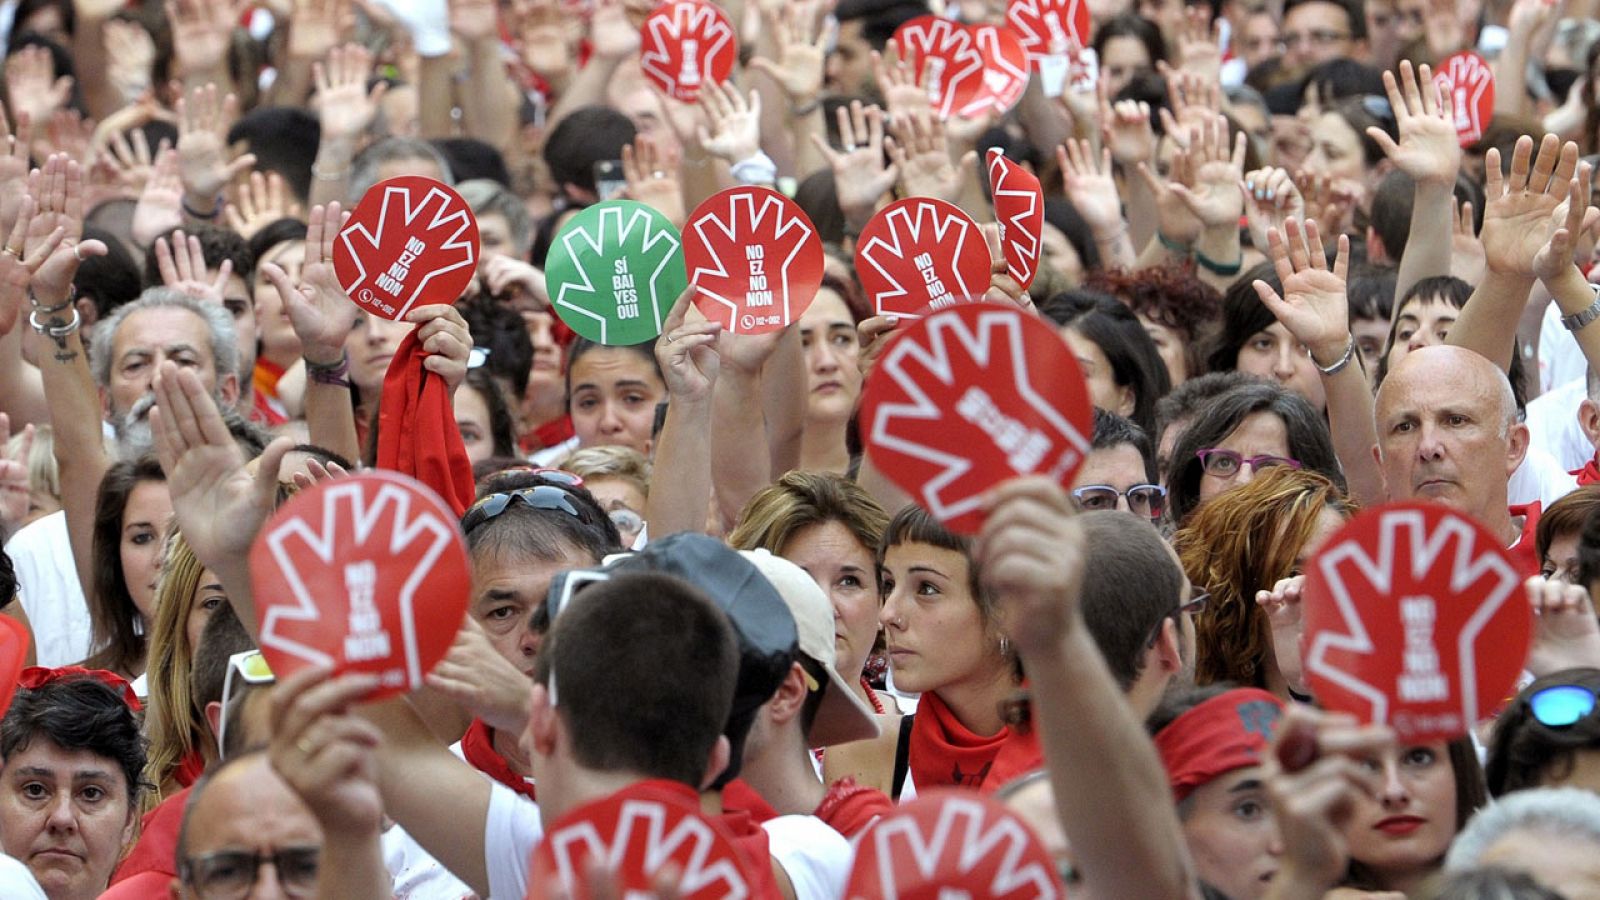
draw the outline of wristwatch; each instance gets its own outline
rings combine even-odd
[[[1571,332],[1576,332],[1600,318],[1600,286],[1591,285],[1596,294],[1596,298],[1590,306],[1578,313],[1561,317],[1561,324]]]

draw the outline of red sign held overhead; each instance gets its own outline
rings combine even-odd
[[[311,665],[329,665],[337,672],[367,672],[381,678],[377,698],[420,688],[424,675],[446,654],[458,631],[468,604],[470,569],[455,514],[436,494],[420,482],[392,471],[368,470],[354,476],[322,482],[294,496],[270,518],[251,550],[250,567],[260,629],[260,646],[274,672],[281,677]]]
[[[361,308],[388,319],[400,319],[415,306],[454,303],[473,278],[479,255],[479,230],[468,203],[448,185],[420,176],[403,176],[378,183],[365,194],[334,243],[335,274],[348,296]]]
[[[1524,577],[1511,553],[1489,531],[1459,511],[1432,504],[1405,501],[1366,510],[1330,538],[1309,566],[1303,604],[1305,619],[1302,647],[1305,671],[1319,702],[1328,709],[1353,713],[1368,722],[1392,725],[1402,741],[1414,743],[1459,737],[1492,713],[1514,689],[1526,658],[1531,637],[1531,615],[1520,588]]]
[[[696,305],[706,318],[737,334],[758,334],[781,330],[799,318],[809,306],[821,284],[824,262],[821,242],[812,223],[797,204],[777,192],[761,187],[737,187],[720,192],[705,201],[692,213],[683,232],[685,262],[691,283],[697,288]]]
[[[0,717],[5,714],[18,683],[19,677],[24,667],[29,643],[28,631],[20,622],[8,616],[0,615]]]
[[[1006,15],[1008,24],[1014,29],[1023,48],[1036,67],[1040,60],[1050,56],[1066,56],[1075,47],[1081,48],[1089,45],[1091,30],[1089,0],[1009,0]]]
[[[1003,115],[1011,110],[1021,98],[1030,78],[1029,57],[1011,28],[993,25],[970,26],[975,45],[984,62],[983,85],[976,100],[961,114],[968,117],[977,117],[991,111],[997,115]]]
[[[668,95],[685,102],[696,102],[702,84],[708,81],[719,84],[726,81],[731,73],[738,51],[736,34],[727,16],[719,6],[706,0],[667,0],[650,13],[642,26],[640,64],[646,78]]]
[[[869,376],[859,417],[868,453],[877,467],[952,531],[975,533],[982,525],[981,497],[1000,483],[1024,475],[1043,474],[1068,487],[1088,451],[1092,432],[1092,404],[1081,372],[1071,351],[1049,323],[1018,308],[975,302],[940,310],[913,324],[891,342]]]
[[[862,231],[857,240],[855,268],[877,314],[916,318],[929,309],[940,309],[959,302],[982,297],[988,290],[992,267],[987,243],[978,224],[954,205],[938,199],[915,197],[898,201],[879,211]]]
[[[933,111],[942,119],[983,104],[985,61],[977,45],[974,31],[964,24],[930,15],[922,15],[903,23],[893,34],[902,55],[910,58],[918,84],[924,83],[924,73]]]
[[[636,784],[601,800],[582,806],[562,816],[533,851],[528,898],[534,900],[555,896],[584,900],[591,896],[588,869],[598,861],[612,874],[625,897],[640,892],[654,897],[655,881],[670,869],[678,870],[678,894],[686,900],[718,900],[751,897],[752,891],[740,852],[722,826],[704,816],[692,791],[678,785],[657,781]]]
[[[1459,141],[1463,148],[1481,139],[1484,129],[1493,117],[1495,90],[1493,71],[1488,63],[1474,51],[1463,50],[1448,57],[1434,69],[1434,83],[1445,98],[1451,104]]]
[[[1036,277],[1042,244],[1043,196],[1040,182],[1031,172],[1006,158],[999,149],[990,149],[987,155],[988,169],[996,217],[1000,227],[1001,243],[1010,276],[1026,290]]]
[[[1053,859],[1032,830],[1002,803],[973,791],[931,789],[885,816],[865,834],[858,847],[844,896],[850,900],[895,898],[985,897],[1012,900],[1051,900],[1067,896]]]

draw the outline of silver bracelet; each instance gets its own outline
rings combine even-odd
[[[1312,355],[1311,360],[1322,375],[1327,376],[1335,375],[1347,367],[1356,356],[1356,344],[1352,336],[1342,357],[1331,365],[1324,367]]]
[[[1576,332],[1600,318],[1600,286],[1591,285],[1597,296],[1592,304],[1581,312],[1560,318],[1561,324],[1571,332]]]
[[[40,321],[39,316],[40,311],[36,309],[29,313],[29,325],[38,333],[56,339],[64,338],[80,329],[81,321],[81,316],[76,308],[71,308],[72,319],[67,325],[51,325]]]

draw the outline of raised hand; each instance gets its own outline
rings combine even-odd
[[[1524,589],[1534,617],[1534,632],[1526,668],[1538,678],[1568,668],[1585,667],[1600,667],[1600,628],[1590,596],[1585,587],[1537,576],[1527,579]]]
[[[663,324],[662,337],[656,341],[655,353],[670,396],[675,401],[708,402],[720,371],[721,361],[717,343],[722,329],[721,323],[709,321],[685,322],[697,290],[691,285],[680,295]]]
[[[1081,625],[1080,590],[1086,559],[1082,531],[1075,519],[1075,508],[1067,491],[1050,478],[1035,476],[1011,480],[997,487],[984,501],[986,516],[973,550],[973,563],[993,596],[1004,598],[999,614],[1002,630],[1025,659],[1030,653],[1050,651],[1060,646],[1060,638],[1070,630]]]
[[[1147,163],[1140,162],[1135,169],[1156,201],[1158,216],[1158,234],[1167,240],[1184,245],[1192,244],[1199,236],[1204,227],[1202,221],[1195,215],[1186,201],[1179,196],[1175,187],[1195,184],[1195,163],[1188,150],[1179,147],[1172,155],[1169,170],[1165,178],[1157,175]]]
[[[640,46],[640,34],[639,25],[631,21],[624,0],[596,0],[590,23],[589,37],[594,53],[604,59],[620,59],[638,50]]]
[[[14,532],[28,515],[31,498],[28,460],[34,443],[35,429],[30,423],[22,431],[15,451],[10,451],[11,431],[9,417],[4,413],[0,413],[0,534],[8,536]],[[0,333],[5,333],[6,329],[0,329]]]
[[[1349,238],[1339,235],[1338,254],[1331,272],[1327,265],[1326,256],[1317,224],[1313,219],[1305,222],[1303,239],[1300,225],[1291,218],[1281,233],[1277,228],[1269,231],[1269,253],[1283,287],[1282,296],[1263,280],[1252,283],[1257,295],[1294,337],[1310,349],[1313,361],[1320,366],[1331,366],[1343,357],[1350,340],[1346,287],[1348,270]]]
[[[1109,147],[1103,148],[1098,159],[1089,141],[1069,139],[1057,149],[1057,157],[1062,173],[1065,192],[1073,206],[1097,235],[1118,229],[1123,222],[1121,201],[1112,172],[1112,152]]]
[[[1276,581],[1270,590],[1257,590],[1254,600],[1267,616],[1274,655],[1280,674],[1291,689],[1304,694],[1302,659],[1300,653],[1300,639],[1303,632],[1303,593],[1306,579],[1304,575],[1296,575]]]
[[[911,60],[913,55],[910,49],[902,58],[897,42],[890,39],[883,53],[873,52],[872,61],[875,79],[884,98],[890,123],[896,122],[906,116],[930,113],[932,106],[928,80],[930,73],[925,69],[922,81],[918,82]]]
[[[157,55],[154,39],[144,27],[136,22],[112,19],[104,23],[104,32],[108,78],[125,103],[133,103],[150,91],[152,84],[152,68]],[[116,4],[119,9],[123,6],[119,0]]]
[[[679,177],[675,168],[668,168],[654,141],[641,135],[633,144],[623,146],[622,157],[627,197],[653,207],[676,226],[681,228],[687,217]]]
[[[1575,270],[1579,246],[1586,234],[1592,235],[1600,223],[1600,211],[1589,206],[1593,171],[1590,162],[1581,162],[1568,187],[1568,197],[1552,214],[1548,239],[1532,260],[1533,273],[1542,280],[1550,281],[1571,270]],[[1589,237],[1588,243],[1592,250],[1593,238]]]
[[[49,306],[57,305],[68,298],[78,266],[86,257],[104,255],[109,249],[99,240],[81,241],[84,217],[85,171],[79,163],[62,155],[54,155],[47,160],[45,167],[30,174],[29,192],[37,203],[37,211],[26,225],[22,258],[29,261],[42,257],[33,274],[31,286],[36,302]]]
[[[698,135],[701,146],[712,155],[734,164],[755,156],[760,150],[760,123],[761,109],[760,94],[751,90],[748,100],[735,88],[708,81],[701,89],[700,104],[709,120],[710,129],[703,125],[698,127]]]
[[[183,188],[178,152],[175,148],[166,148],[158,152],[134,210],[131,227],[133,239],[140,244],[149,244],[159,236],[182,224],[183,219],[181,208]]]
[[[226,135],[238,112],[238,101],[234,95],[220,96],[216,84],[208,84],[193,90],[187,98],[180,97],[176,103],[179,120],[177,152],[184,191],[198,202],[207,202],[218,196],[225,185],[240,173],[247,171],[256,163],[256,156],[248,153],[230,161]]]
[[[581,24],[566,14],[556,0],[532,0],[520,6],[512,32],[520,58],[529,69],[548,81],[559,81],[575,71],[577,43],[582,36]]]
[[[1515,145],[1509,177],[1502,175],[1500,153],[1492,147],[1486,157],[1486,203],[1480,237],[1485,248],[1486,265],[1490,273],[1533,278],[1539,276],[1534,263],[1551,239],[1552,226],[1558,228],[1568,219],[1565,213],[1557,217],[1557,210],[1568,197],[1572,180],[1578,166],[1578,147],[1573,142],[1562,143],[1556,135],[1546,134],[1534,159],[1532,138],[1525,135]],[[1547,254],[1543,262],[1552,264]]]
[[[960,193],[962,173],[975,163],[975,154],[970,151],[962,156],[959,167],[952,162],[943,124],[930,109],[922,112],[891,119],[890,128],[892,136],[885,141],[890,156],[898,170],[902,197],[923,196],[955,202]]]
[[[899,177],[899,166],[885,163],[884,144],[884,112],[877,106],[865,106],[859,101],[852,101],[848,109],[841,105],[836,111],[843,152],[835,151],[820,134],[812,134],[812,140],[832,169],[839,204],[847,220],[859,226],[865,224],[875,210],[878,202],[894,185]]]
[[[423,350],[430,354],[423,360],[423,368],[442,377],[452,395],[465,378],[468,370],[468,358],[474,344],[466,321],[452,304],[433,304],[415,308],[405,315],[404,321],[420,326],[417,335]]]
[[[498,37],[499,29],[498,6],[496,0],[448,0],[450,30],[465,41],[471,42]]]
[[[8,231],[15,221],[23,199],[27,194],[27,181],[31,168],[30,157],[32,142],[32,128],[30,118],[24,113],[17,113],[17,128],[15,134],[10,130],[4,107],[0,106],[0,144],[0,182],[0,231]]]
[[[302,65],[307,61],[320,59],[337,45],[344,30],[344,22],[351,17],[349,4],[343,0],[295,0],[293,14],[285,19],[289,34],[287,50],[289,57]]]
[[[72,76],[55,77],[52,54],[44,47],[35,45],[21,48],[8,56],[5,61],[5,74],[8,90],[7,105],[19,118],[25,114],[31,122],[40,123],[48,121],[55,111],[65,107],[71,95],[73,83]]]
[[[1186,9],[1183,26],[1176,37],[1178,68],[1208,82],[1220,84],[1222,54],[1220,49],[1222,18],[1218,17],[1215,23],[1211,22],[1211,7],[1197,4]]]
[[[495,650],[482,626],[474,619],[467,617],[448,652],[425,677],[426,685],[444,695],[496,731],[519,733],[526,724],[532,683],[527,675],[520,671]]]
[[[207,281],[205,259],[200,239],[179,230],[173,233],[171,242],[165,237],[157,238],[154,248],[159,272],[163,284],[198,300],[222,307],[225,302],[224,297],[227,280],[232,274],[232,260],[224,260],[216,276]]]
[[[1360,198],[1358,190],[1351,183],[1302,169],[1296,176],[1295,184],[1303,198],[1305,209],[1305,218],[1317,220],[1329,232],[1343,232],[1348,219]]]
[[[1268,167],[1247,174],[1239,186],[1244,195],[1246,217],[1254,248],[1263,249],[1268,246],[1268,231],[1275,228],[1281,230],[1290,219],[1305,221],[1305,204],[1287,170]]]
[[[1227,143],[1228,126],[1226,119],[1220,115],[1211,119],[1208,125],[1191,130],[1188,154],[1193,168],[1191,181],[1175,181],[1169,189],[1205,227],[1220,227],[1236,223],[1243,210],[1243,199],[1237,186],[1243,177],[1247,136],[1242,131],[1236,134],[1231,155]]]
[[[347,216],[336,201],[326,207],[314,206],[309,215],[304,264],[298,284],[291,283],[286,272],[274,263],[267,263],[262,271],[282,298],[293,328],[302,345],[302,354],[308,363],[326,368],[336,366],[343,357],[345,340],[353,327],[360,312],[339,283],[333,264],[334,241]]]
[[[1216,79],[1207,79],[1191,72],[1173,68],[1164,62],[1158,62],[1158,71],[1167,80],[1170,110],[1162,109],[1160,113],[1165,131],[1181,142],[1195,128],[1206,128],[1222,111],[1222,99],[1220,81]]]
[[[169,0],[165,5],[168,20],[171,24],[172,43],[176,65],[175,74],[188,78],[226,70],[226,59],[233,28],[239,18],[237,4],[231,0]]]
[[[988,223],[981,226],[991,257],[991,282],[982,299],[987,302],[1003,305],[1013,305],[1037,315],[1037,309],[1028,291],[1011,275],[1004,253],[999,224]]]
[[[762,20],[775,39],[778,59],[772,60],[758,56],[751,60],[749,67],[770,77],[784,92],[794,108],[808,106],[816,100],[822,90],[826,52],[836,38],[838,26],[831,24],[825,28],[818,28],[815,17],[807,14],[796,5],[783,5],[775,16],[768,10],[763,9]]]
[[[348,673],[334,678],[326,667],[310,667],[283,678],[273,690],[271,708],[271,740],[267,752],[273,768],[307,806],[331,840],[341,836],[378,836],[383,823],[383,805],[378,783],[377,751],[383,735],[377,726],[352,712],[356,703],[379,686],[378,676],[366,673]]]
[[[1462,153],[1456,131],[1449,97],[1438,90],[1429,65],[1422,65],[1419,72],[1414,72],[1410,61],[1401,61],[1398,80],[1393,72],[1386,71],[1383,76],[1385,88],[1397,122],[1400,139],[1397,144],[1382,128],[1369,127],[1365,133],[1379,145],[1396,167],[1419,183],[1453,185],[1461,160]]]
[[[1110,149],[1115,162],[1127,166],[1149,162],[1154,158],[1156,143],[1149,104],[1142,101],[1126,100],[1111,104],[1107,95],[1104,81],[1096,83],[1099,101],[1101,144]]]
[[[857,362],[863,383],[870,374],[877,360],[892,338],[899,323],[898,316],[873,316],[862,320],[857,325],[857,337],[861,348]]]
[[[94,165],[95,156],[92,146],[92,135],[95,129],[95,122],[84,118],[74,109],[60,109],[55,111],[45,123],[44,133],[42,137],[35,132],[39,145],[50,153],[62,153],[90,167]]]
[[[352,43],[329,50],[325,61],[313,64],[314,93],[311,104],[317,113],[323,142],[336,141],[354,142],[370,125],[377,113],[380,102],[387,90],[387,84],[381,81],[368,90],[367,86],[372,70],[372,54],[364,46]]]
[[[284,218],[298,218],[301,214],[301,208],[291,195],[283,178],[276,172],[252,172],[247,180],[239,185],[235,192],[235,201],[226,207],[225,214],[229,227],[248,240],[263,227]]]
[[[142,193],[151,176],[154,166],[154,156],[143,128],[133,128],[126,131],[117,130],[108,135],[106,141],[106,151],[98,156],[97,160],[103,171],[109,172],[112,180],[137,196]],[[165,150],[167,146],[164,141],[159,149]]]

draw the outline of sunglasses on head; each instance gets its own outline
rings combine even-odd
[[[554,485],[539,485],[533,487],[491,494],[476,502],[462,517],[461,526],[463,532],[469,533],[486,522],[502,514],[516,501],[535,509],[559,511],[580,519],[585,518],[573,504],[566,491]]]
[[[1572,726],[1593,714],[1596,706],[1596,692],[1590,688],[1581,685],[1567,684],[1545,687],[1534,693],[1527,701],[1531,713],[1538,722],[1550,728],[1564,728]]]

